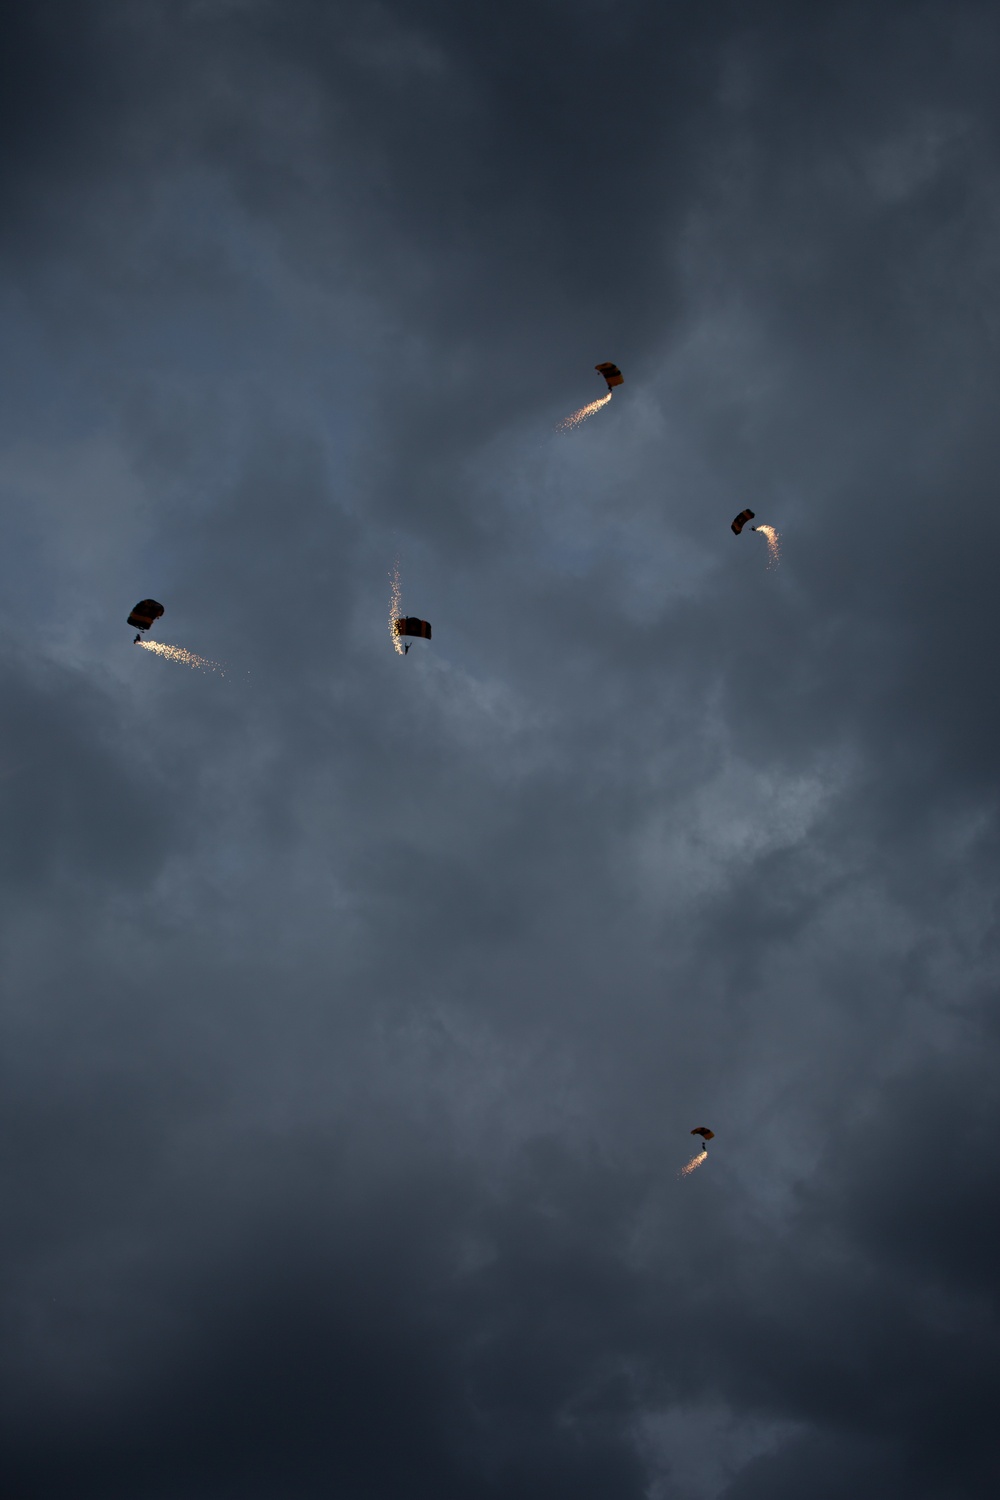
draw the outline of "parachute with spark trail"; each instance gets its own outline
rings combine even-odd
[[[431,623],[409,616],[395,619],[394,624],[396,637],[405,636],[411,636],[430,640],[432,633]]]
[[[754,519],[755,513],[749,509],[745,509],[735,518],[731,524],[731,528],[734,533],[739,535],[747,521]]]
[[[623,384],[623,377],[619,368],[611,362],[604,362],[595,366],[595,370],[602,374],[608,386],[607,394],[603,397],[587,404],[573,413],[558,424],[557,431],[568,431],[583,423],[592,415],[610,402],[614,387]]]
[[[127,622],[130,627],[144,631],[150,629],[155,620],[163,616],[164,612],[164,606],[151,598],[138,602],[127,617]]]
[[[696,1127],[689,1133],[702,1137],[702,1145],[700,1149],[679,1172],[679,1177],[684,1178],[689,1176],[707,1160],[707,1142],[714,1138],[714,1132],[707,1127]]]

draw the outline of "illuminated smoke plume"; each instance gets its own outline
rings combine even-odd
[[[684,1178],[690,1176],[707,1158],[708,1153],[706,1148],[702,1148],[678,1173],[679,1178]]]
[[[178,646],[149,640],[136,642],[144,650],[152,652],[169,660],[183,664],[195,669],[204,669],[225,675],[223,664],[209,660]]]
[[[596,412],[607,405],[613,396],[610,389],[603,398],[592,401],[569,416],[557,425],[557,431],[566,432],[581,424]]]
[[[388,625],[396,654],[404,654],[404,649],[395,627],[396,619],[402,617],[402,607],[401,588],[399,574],[399,563],[397,559],[390,574],[391,590]]]
[[[768,569],[779,564],[780,560],[780,533],[773,527],[769,525],[759,525],[753,528],[758,534],[763,535],[767,543],[769,551],[768,564]]]

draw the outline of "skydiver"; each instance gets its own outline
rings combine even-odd
[[[407,654],[409,650],[412,643],[408,642],[404,644],[404,656]]]
[[[137,632],[136,636],[135,636],[133,644],[137,644],[140,643],[141,637],[141,632]]]

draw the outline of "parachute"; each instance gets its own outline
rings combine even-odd
[[[394,626],[396,636],[413,636],[431,640],[431,623],[412,617],[400,617],[395,619]]]
[[[731,524],[733,533],[739,535],[747,521],[754,519],[755,513],[751,510],[745,509],[735,518]]]
[[[621,372],[615,364],[607,362],[596,364],[595,369],[602,374],[606,381],[610,393],[613,387],[623,384],[623,377]]]
[[[147,599],[138,602],[127,618],[128,625],[142,631],[150,629],[156,619],[164,615],[164,607],[155,600]]]
[[[698,1135],[703,1137],[706,1142],[714,1138],[714,1132],[710,1129],[706,1127],[698,1127],[689,1132],[693,1135]]]

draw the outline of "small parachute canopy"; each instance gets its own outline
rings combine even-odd
[[[608,362],[596,364],[595,369],[604,376],[610,392],[612,388],[623,384],[623,377],[621,371],[615,364]]]
[[[127,618],[128,625],[139,630],[149,630],[156,619],[164,615],[164,607],[155,600],[147,599],[137,603]]]
[[[426,639],[431,639],[432,630],[429,622],[413,617],[401,617],[395,619],[394,624],[396,636],[413,636]]]
[[[739,535],[747,521],[754,519],[755,514],[752,510],[744,509],[731,523],[733,533]]]
[[[714,1138],[714,1132],[710,1129],[706,1127],[698,1127],[689,1132],[693,1135],[698,1135],[704,1138],[706,1142]]]

